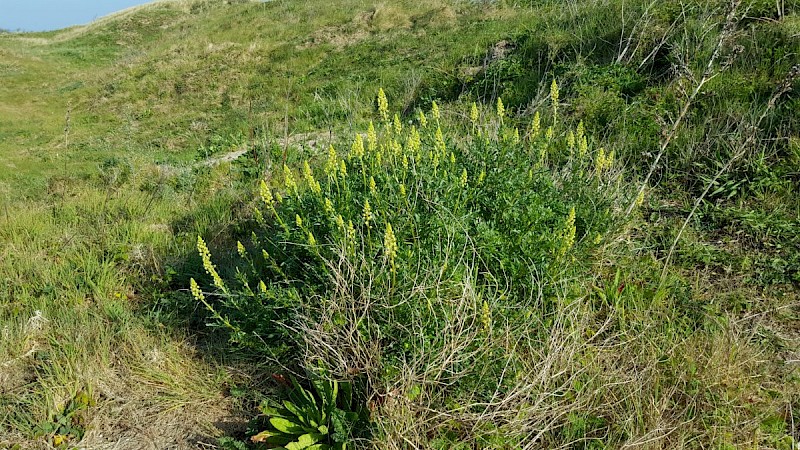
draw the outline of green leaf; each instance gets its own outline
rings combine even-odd
[[[259,408],[262,413],[263,414],[269,417],[283,417],[287,416],[283,412],[276,408],[272,406],[266,401],[261,404]]]
[[[308,422],[306,418],[306,413],[298,408],[298,407],[286,399],[283,403],[284,407],[301,421],[303,424],[308,425]]]
[[[306,449],[321,440],[323,436],[317,433],[310,433],[299,436],[296,442],[289,443],[285,447],[289,450],[301,450]]]
[[[269,421],[272,426],[277,430],[281,432],[294,435],[298,435],[305,432],[304,427],[300,424],[291,421],[285,418],[279,417],[272,417]]]

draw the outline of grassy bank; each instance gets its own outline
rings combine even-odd
[[[81,27],[44,33],[0,34],[0,445],[24,448],[245,446],[279,431],[265,419],[283,414],[309,428],[310,418],[269,403],[286,399],[312,410],[333,392],[353,389],[348,400],[329,398],[330,428],[311,427],[321,443],[394,448],[793,448],[800,437],[798,354],[800,314],[800,137],[796,68],[800,48],[798,3],[501,2],[298,2],[163,2],[136,8]],[[196,249],[199,235],[210,250],[207,262]],[[283,385],[294,378],[311,397]],[[246,153],[232,163],[223,157],[237,149]]]

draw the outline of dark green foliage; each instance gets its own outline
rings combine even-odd
[[[302,386],[294,377],[290,377],[292,383],[286,387],[287,399],[280,402],[268,400],[263,403],[260,408],[262,415],[255,426],[262,422],[261,428],[267,427],[250,438],[257,448],[283,448],[290,450],[308,449],[313,450],[346,450],[349,444],[359,433],[363,434],[369,416],[362,398],[354,396],[352,383],[330,380],[317,373],[310,378],[311,389]]]

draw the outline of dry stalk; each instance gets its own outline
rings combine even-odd
[[[651,178],[670,143],[677,134],[688,112],[706,83],[721,72],[715,70],[715,65],[724,47],[734,35],[738,21],[737,14],[741,0],[733,0],[729,6],[729,11],[726,16],[725,23],[701,77],[696,83],[684,102],[679,114],[673,122],[671,127],[662,140],[657,154],[645,178],[641,184],[634,199],[625,211],[627,217],[636,206],[638,198],[642,196]],[[690,71],[685,66],[686,78],[693,78]]]

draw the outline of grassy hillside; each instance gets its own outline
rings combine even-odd
[[[496,2],[325,1],[217,2],[196,0],[161,2],[127,10],[88,25],[44,33],[0,34],[0,445],[19,448],[245,448],[311,432],[319,443],[384,448],[792,448],[800,442],[800,88],[800,6],[796,1],[736,3],[592,0]],[[299,423],[288,431],[265,419],[279,415]],[[285,398],[304,411],[275,410]],[[313,416],[321,403],[328,419]]]

